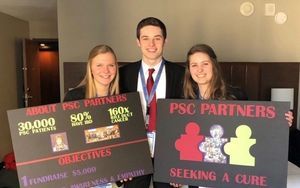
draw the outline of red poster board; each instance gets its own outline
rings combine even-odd
[[[8,111],[8,116],[15,155],[20,185],[22,187],[61,188],[90,187],[120,180],[127,178],[149,174],[153,172],[149,149],[140,102],[140,98],[138,93],[123,94],[99,98],[81,100],[13,110]]]
[[[174,100],[168,99],[158,101],[158,112],[157,135],[155,150],[154,175],[154,180],[160,182],[173,182],[188,185],[211,187],[233,188],[250,187],[267,187],[271,188],[278,187],[282,188],[286,187],[287,181],[288,143],[289,127],[284,114],[289,110],[289,104],[285,102],[265,102],[243,101],[212,101],[190,100]]]

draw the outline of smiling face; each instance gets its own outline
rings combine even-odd
[[[213,71],[212,62],[209,56],[205,53],[200,52],[196,52],[189,57],[189,67],[191,76],[193,80],[197,83],[200,88],[208,88],[213,75]]]
[[[157,64],[161,61],[163,53],[163,49],[165,42],[165,40],[163,36],[162,31],[159,27],[150,25],[141,28],[140,33],[140,37],[137,41],[138,46],[141,48],[143,59],[148,65],[153,66]]]
[[[103,53],[99,54],[92,59],[91,64],[91,70],[94,80],[96,87],[104,88],[108,88],[113,79],[115,78],[117,70],[116,60],[113,54],[109,52],[105,53]]]
[[[62,136],[57,136],[55,140],[57,145],[59,145],[63,144],[63,140]]]

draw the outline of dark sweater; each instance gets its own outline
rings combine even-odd
[[[68,101],[79,100],[84,99],[85,97],[85,87],[83,86],[79,87],[77,87],[67,92],[64,98],[64,102]]]

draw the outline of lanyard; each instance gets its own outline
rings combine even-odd
[[[150,94],[148,93],[145,81],[145,77],[142,66],[140,68],[139,72],[141,79],[142,86],[145,100],[146,100],[147,106],[149,106],[151,101],[153,98],[155,94],[158,83],[164,66],[164,61],[162,61],[161,66],[160,64],[159,70],[155,79],[154,84],[151,90]]]

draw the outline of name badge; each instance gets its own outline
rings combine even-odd
[[[149,146],[150,151],[152,159],[154,156],[155,142],[155,138],[156,134],[155,136],[156,133],[154,132],[147,132],[147,134]]]

